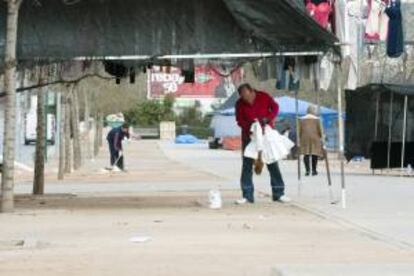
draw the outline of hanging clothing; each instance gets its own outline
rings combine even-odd
[[[327,29],[329,25],[329,21],[332,10],[332,8],[330,2],[325,0],[326,1],[314,0],[308,0],[306,6],[306,8],[311,17],[319,23],[323,28]]]
[[[380,40],[385,41],[387,36],[388,30],[388,23],[389,19],[387,14],[385,12],[386,5],[385,2],[378,0],[369,0],[369,14],[368,19],[366,25],[365,34],[365,38],[369,40],[379,41]]]
[[[362,41],[359,37],[360,31],[363,26],[362,20],[363,16],[362,12],[363,8],[360,4],[365,5],[359,1],[347,1],[345,9],[345,34],[347,38],[346,42],[350,45],[344,47],[346,52],[351,62],[348,73],[348,80],[346,84],[346,88],[352,90],[356,89],[358,85],[359,65],[361,54],[363,47]],[[346,57],[347,55],[343,55]]]
[[[320,64],[319,79],[319,85],[321,90],[327,91],[330,87],[332,81],[332,77],[334,72],[334,63],[329,59],[328,55],[325,55],[322,59]],[[314,78],[318,77],[319,76],[314,76]]]
[[[380,16],[380,23],[379,21],[380,26],[379,31],[379,35],[380,41],[385,41],[387,40],[388,32],[389,18],[385,11],[386,10],[386,6],[384,5],[383,4]]]
[[[396,58],[401,56],[404,51],[404,46],[403,33],[402,24],[401,5],[400,0],[392,0],[390,6],[386,8],[386,13],[389,18],[388,32],[387,43],[387,55],[392,58]]]
[[[277,73],[279,74],[277,78],[276,89],[283,90],[293,91],[297,91],[299,89],[300,85],[300,70],[298,66],[297,67],[297,62],[295,58],[291,57],[286,57],[285,59],[284,57],[283,69],[282,71]]]

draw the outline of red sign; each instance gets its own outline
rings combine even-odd
[[[229,74],[222,74],[212,67],[206,66],[196,66],[194,70],[194,83],[186,83],[184,75],[182,73],[181,69],[173,67],[154,67],[151,70],[148,79],[149,98],[161,98],[166,95],[171,94],[179,98],[228,98],[236,89],[237,85],[241,83],[242,77],[242,69],[238,69]]]

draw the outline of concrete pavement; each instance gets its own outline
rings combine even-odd
[[[323,171],[323,164],[320,170],[320,175],[316,177],[302,177],[299,194],[299,184],[297,178],[297,161],[281,161],[280,166],[286,185],[287,194],[294,199],[294,203],[319,215],[334,219],[348,226],[357,228],[369,235],[401,247],[414,249],[414,178],[404,177],[391,177],[385,176],[355,173],[351,171],[351,165],[346,165],[346,179],[348,202],[346,209],[341,208],[341,204],[332,205],[329,196],[327,185],[326,175]],[[208,150],[206,144],[179,146],[168,143],[161,143],[161,147],[168,157],[187,165],[217,175],[226,179],[225,184],[238,188],[241,163],[240,152]],[[256,187],[260,190],[269,193],[270,189],[267,171],[261,176],[256,178]],[[334,195],[336,199],[340,199],[340,176],[338,170],[334,166],[332,174]]]
[[[240,152],[208,150],[206,144],[180,146],[170,143],[151,141],[138,141],[130,143],[126,158],[129,173],[108,173],[102,169],[109,164],[105,147],[94,162],[87,162],[83,168],[66,177],[62,182],[57,181],[55,173],[48,173],[45,196],[33,198],[25,195],[31,191],[31,181],[24,181],[15,185],[18,193],[16,214],[0,215],[2,234],[0,238],[0,275],[54,275],[70,271],[69,275],[130,275],[138,273],[148,275],[239,275],[330,276],[337,275],[378,276],[411,276],[414,272],[414,252],[411,246],[411,179],[397,178],[371,177],[367,175],[351,175],[347,178],[349,185],[349,208],[345,210],[330,204],[324,176],[305,178],[302,184],[301,195],[297,195],[296,162],[281,162],[281,167],[287,186],[287,193],[294,198],[294,205],[273,203],[262,194],[269,193],[269,180],[266,173],[256,179],[258,191],[263,192],[254,206],[234,206],[233,201],[239,197]],[[221,188],[225,202],[223,210],[213,211],[206,208],[208,189]],[[135,245],[127,241],[131,236],[142,233],[151,235],[155,240],[147,244]],[[16,242],[27,236],[39,241],[39,248],[16,248]],[[335,195],[339,196],[339,176],[334,167]],[[387,193],[396,195],[392,199]]]

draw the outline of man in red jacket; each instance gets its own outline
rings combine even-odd
[[[272,128],[279,111],[279,107],[272,97],[266,93],[254,90],[249,84],[243,84],[238,89],[240,97],[236,104],[236,119],[238,124],[242,130],[242,150],[244,151],[250,141],[250,129],[252,124],[256,121],[260,122],[262,126],[270,125]],[[254,203],[253,167],[254,163],[254,160],[243,156],[243,161],[241,179],[241,186],[243,198],[237,201],[238,204],[250,203]],[[285,185],[281,175],[279,167],[277,162],[267,165],[271,177],[272,197],[274,201],[285,202],[290,202],[290,199],[284,195]]]

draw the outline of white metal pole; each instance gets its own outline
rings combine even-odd
[[[402,168],[401,174],[403,174],[405,157],[406,138],[407,124],[407,115],[408,101],[408,97],[407,94],[404,98],[404,115],[403,124],[402,137],[402,141],[401,160],[401,170]]]
[[[374,139],[374,141],[377,141],[378,137],[378,131],[379,115],[379,108],[380,98],[381,94],[379,93],[377,94],[376,105],[375,122]]]
[[[149,60],[153,59],[157,60],[170,59],[224,59],[247,58],[262,58],[280,56],[322,56],[325,52],[317,51],[309,51],[305,52],[267,52],[245,53],[213,53],[201,54],[199,53],[189,54],[161,55],[157,56],[145,55],[133,55],[111,56],[83,56],[75,57],[74,60],[82,61],[85,60]]]
[[[340,164],[341,184],[341,197],[342,207],[345,209],[347,206],[347,199],[345,179],[344,164],[344,123],[342,103],[342,71],[340,67],[342,65],[338,61],[336,65],[337,67],[337,71],[338,73],[337,80],[338,114],[338,121],[339,155]]]
[[[379,112],[380,95],[382,94],[378,93],[377,93],[376,105],[375,120],[374,138],[374,142],[376,142],[378,138],[378,131],[379,113]],[[375,174],[375,170],[373,169],[372,168],[372,172],[373,176]]]
[[[323,151],[325,162],[327,176],[328,186],[329,199],[332,204],[335,203],[334,200],[332,185],[329,160],[328,153],[326,149],[326,140],[325,131],[324,131],[322,118],[320,110],[321,110],[320,99],[320,62],[318,58],[318,62],[313,66],[314,78],[314,87],[316,91],[317,112],[319,116],[320,120],[320,126],[322,134],[322,139],[321,143],[323,147]]]
[[[392,140],[392,124],[393,108],[393,104],[394,92],[391,92],[390,99],[389,115],[389,119],[388,123],[389,125],[388,132],[388,136],[387,155],[387,168],[390,169],[391,164],[390,164]]]
[[[296,134],[297,154],[297,163],[298,183],[298,193],[300,196],[301,190],[301,163],[300,144],[300,128],[299,109],[298,95],[299,91],[297,89],[295,92],[295,103],[296,123]]]

